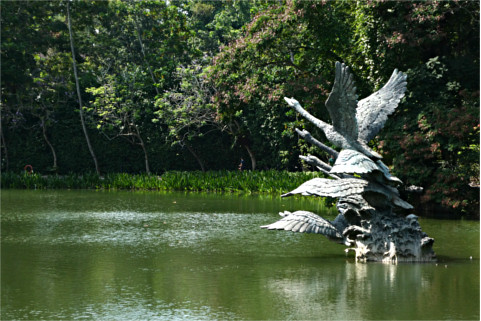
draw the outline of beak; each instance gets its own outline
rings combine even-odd
[[[284,99],[287,103],[288,105],[292,107],[295,103],[296,102],[298,102],[295,99],[291,98],[284,97]]]

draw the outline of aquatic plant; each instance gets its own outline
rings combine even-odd
[[[1,180],[2,188],[33,189],[95,189],[118,190],[151,190],[184,191],[229,192],[275,194],[294,188],[305,181],[319,176],[319,173],[309,172],[294,172],[270,170],[266,171],[228,171],[224,170],[203,172],[197,171],[188,172],[184,171],[170,171],[160,175],[117,173],[111,173],[101,176],[94,173],[87,173],[81,174],[71,173],[67,175],[41,175],[37,173],[29,174],[25,173],[17,174],[13,172],[2,173]]]

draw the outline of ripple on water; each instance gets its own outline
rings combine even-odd
[[[225,311],[221,308],[217,309],[207,306],[197,306],[191,302],[173,303],[167,303],[163,301],[159,301],[152,303],[142,302],[142,299],[134,295],[131,299],[120,302],[108,302],[104,304],[91,304],[84,306],[76,306],[74,310],[70,309],[64,309],[54,312],[47,309],[43,310],[36,308],[27,307],[14,311],[2,311],[2,318],[6,319],[10,319],[10,314],[16,318],[31,320],[45,319],[58,320],[126,320],[227,320],[241,320],[242,318],[231,312]]]
[[[113,212],[94,212],[54,213],[16,218],[6,218],[2,220],[3,242],[10,243],[82,244],[97,243],[116,245],[135,245],[141,243],[152,246],[197,247],[202,244],[228,235],[230,239],[240,238],[247,228],[251,230],[253,226],[257,227],[262,223],[258,215],[250,214],[218,213],[188,213],[184,212],[168,213],[155,212],[149,213],[142,213],[130,211],[117,211]],[[19,230],[18,226],[19,222],[23,228]]]

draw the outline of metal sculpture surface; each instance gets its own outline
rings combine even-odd
[[[296,232],[322,234],[334,241],[351,247],[345,251],[354,250],[358,261],[402,262],[400,261],[423,262],[436,260],[432,246],[434,240],[423,233],[414,213],[407,215],[406,211],[413,209],[412,205],[401,199],[397,187],[402,184],[400,179],[391,175],[388,167],[381,161],[382,157],[366,144],[377,135],[384,125],[389,115],[393,113],[406,91],[406,75],[396,70],[383,88],[358,102],[353,79],[348,67],[337,61],[334,85],[325,105],[332,121],[331,126],[308,113],[294,98],[285,98],[286,102],[299,113],[323,131],[327,139],[334,145],[342,149],[338,152],[316,140],[305,130],[296,130],[301,137],[336,158],[336,162],[332,166],[311,155],[299,157],[332,178],[315,178],[304,183],[292,191],[283,195],[284,197],[296,194],[338,198],[337,207],[339,214],[333,221],[326,220],[313,213],[305,211],[281,212],[282,219],[272,224],[260,226],[270,230],[283,230]],[[394,212],[395,209],[405,214],[400,216]]]

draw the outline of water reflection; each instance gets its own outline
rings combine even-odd
[[[341,246],[316,235],[306,235],[260,230],[259,226],[274,220],[281,207],[317,206],[313,204],[279,203],[275,200],[240,199],[201,195],[197,200],[195,196],[142,194],[116,193],[77,193],[63,193],[65,197],[51,196],[47,193],[27,193],[16,196],[2,193],[2,252],[1,271],[2,319],[84,319],[107,320],[158,319],[162,320],[193,319],[197,320],[306,319],[479,319],[479,260],[451,260],[438,265],[432,264],[356,264],[352,257],[345,257]],[[453,226],[441,225],[431,232],[448,257],[458,257],[458,239],[479,239],[479,224],[464,228],[456,221],[454,226],[465,231],[463,236],[451,233]],[[479,243],[471,245],[466,251],[479,251]],[[421,223],[429,229],[430,220]],[[450,243],[455,243],[450,251]]]
[[[479,319],[479,277],[473,279],[480,264],[472,264],[469,269],[472,273],[468,273],[465,266],[458,264],[452,264],[447,267],[433,264],[405,264],[395,265],[373,264],[361,264],[348,261],[343,264],[324,264],[320,266],[286,271],[283,275],[274,277],[269,280],[269,289],[277,298],[277,302],[283,302],[279,306],[287,319],[312,319],[314,315],[324,320],[374,319]],[[455,296],[457,304],[452,301]],[[464,307],[459,310],[459,304]]]

